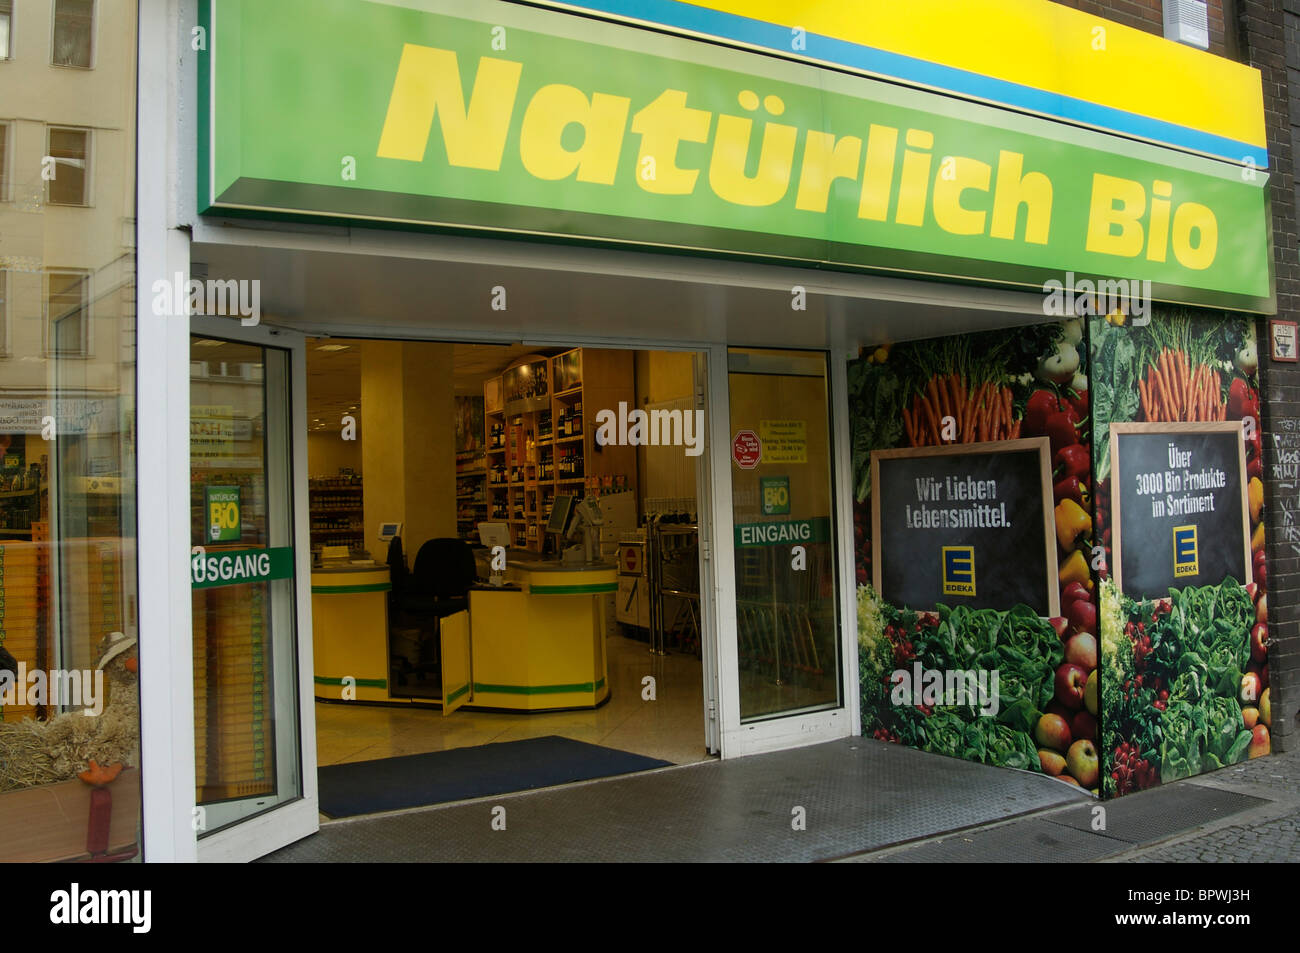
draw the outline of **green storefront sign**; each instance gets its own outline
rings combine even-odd
[[[263,549],[249,549],[206,553],[191,557],[192,588],[200,589],[251,583],[259,583],[292,577],[294,572],[294,559],[292,546]]]
[[[803,520],[739,524],[734,527],[735,546],[740,547],[787,545],[829,542],[831,538],[829,518],[822,517]]]
[[[1272,311],[1266,174],[1229,164],[873,80],[594,20],[502,3],[445,3],[436,14],[403,4],[354,0],[207,0],[208,46],[201,69],[200,212],[306,216],[426,226],[514,231],[1040,287],[1066,275],[1150,283],[1155,299]]]

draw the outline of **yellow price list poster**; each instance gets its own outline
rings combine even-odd
[[[807,437],[806,420],[760,420],[760,437],[763,449],[763,462],[768,464],[797,463],[807,463]]]

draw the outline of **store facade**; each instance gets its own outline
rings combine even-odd
[[[1110,702],[1057,703],[1055,675],[1070,664],[1104,683],[1108,656],[1127,634],[1104,631],[1118,519],[1098,493],[1120,434],[1227,433],[1231,447],[1216,446],[1235,482],[1212,505],[1243,514],[1237,559],[1223,527],[1201,529],[1196,586],[1254,585],[1237,615],[1260,617],[1263,473],[1245,418],[1259,391],[1252,315],[1275,313],[1268,220],[1270,171],[1258,72],[1042,1],[933,30],[873,4],[854,17],[689,5],[560,4],[178,0],[140,10],[137,227],[136,459],[141,824],[146,859],[250,859],[313,832],[319,826],[308,463],[307,344],[327,338],[689,353],[698,369],[692,394],[706,434],[697,463],[704,739],[726,758],[862,734],[1011,767],[1066,775],[1106,796],[1126,793],[1064,766],[1076,739],[1143,745],[1136,722],[1112,739],[1086,723]],[[1254,753],[1268,666],[1232,645],[1214,677],[1225,685],[1256,672],[1255,705],[1221,706],[1223,739],[1201,742],[1209,716],[1186,712],[1187,740],[1166,781]],[[816,650],[816,692],[785,691],[779,634],[773,678],[752,678],[763,640],[759,592],[795,606]],[[247,739],[221,749],[203,744],[232,713],[203,647],[235,618],[259,662],[243,704],[258,722]],[[961,488],[962,509],[989,508],[978,539],[888,521],[924,499],[881,504],[879,487],[919,487],[922,476]],[[930,649],[964,599],[967,613],[997,613],[1019,655],[960,658]],[[922,677],[931,669],[1002,673],[1001,707],[924,696]],[[237,540],[193,518],[194,500],[240,503],[249,511]],[[1156,577],[1119,590],[1132,623],[1163,616]],[[1144,376],[1146,357],[1195,350],[1184,377]],[[1113,389],[1122,364],[1140,405],[1099,407],[1099,380]],[[888,568],[966,546],[976,569],[956,561],[900,575]],[[1025,578],[987,580],[984,560],[1016,563],[1027,550]],[[1035,402],[1068,419],[1072,443],[1029,414]],[[1081,494],[1055,489],[1075,444]],[[205,340],[239,352],[216,372],[201,350]],[[1046,61],[1003,54],[1054,36]],[[1077,730],[1044,740],[1035,733],[1048,714]],[[1183,393],[1162,416],[1146,385]],[[1060,491],[1080,512],[1058,533]],[[976,29],[1000,37],[987,47],[958,41]],[[998,520],[1040,533],[1000,538]],[[916,666],[916,698],[895,676]]]

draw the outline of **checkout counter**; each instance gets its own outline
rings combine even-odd
[[[480,578],[493,580],[474,585],[469,592],[469,610],[444,617],[440,624],[443,714],[461,707],[522,711],[594,708],[610,697],[605,640],[605,596],[618,590],[614,564],[546,559],[529,550],[505,550],[505,571],[493,574],[491,549],[476,550]],[[390,642],[388,617],[389,571],[386,565],[361,566],[346,564],[312,569],[312,596],[315,697],[322,700],[413,704],[425,700],[393,694],[389,679]]]
[[[501,586],[477,585],[469,593],[474,707],[528,711],[595,707],[609,698],[605,634],[605,595],[617,590],[616,566],[609,564],[564,564],[559,560],[542,560],[529,551],[506,551],[505,583]]]

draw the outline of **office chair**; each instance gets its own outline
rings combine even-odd
[[[411,587],[435,618],[440,618],[468,608],[468,591],[477,578],[477,566],[470,543],[456,538],[435,538],[424,543],[417,554],[411,577]]]
[[[402,684],[410,677],[423,682],[441,674],[440,622],[443,617],[468,608],[468,590],[476,581],[477,567],[470,544],[462,540],[453,538],[437,538],[427,541],[419,548],[411,574],[402,573],[400,590],[395,576],[390,625],[419,630],[419,648],[415,660],[392,657]]]

